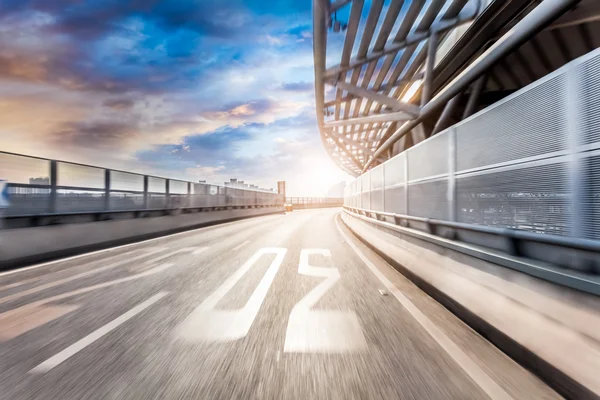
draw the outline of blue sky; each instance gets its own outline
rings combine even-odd
[[[0,149],[10,151],[187,179],[221,182],[229,178],[237,178],[270,187],[278,180],[286,179],[292,195],[322,195],[329,186],[346,177],[328,158],[320,143],[314,111],[311,10],[310,0],[247,1],[225,0],[2,0],[0,7]]]

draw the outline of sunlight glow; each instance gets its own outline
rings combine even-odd
[[[404,102],[410,102],[423,82],[423,81],[424,80],[420,79],[416,81],[415,81],[407,91],[403,97],[402,100]]]

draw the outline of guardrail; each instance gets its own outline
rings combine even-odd
[[[253,189],[237,188],[185,181],[62,161],[5,152],[0,152],[0,178],[7,180],[10,199],[10,206],[4,210],[5,226],[9,228],[50,224],[74,221],[81,222],[85,221],[160,215],[177,212],[190,212],[226,208],[242,208],[276,206],[283,207],[283,196],[273,192]]]
[[[343,198],[327,197],[286,197],[286,204],[299,205],[311,205],[334,206],[339,206],[343,205],[344,200]]]
[[[422,142],[362,175],[346,187],[344,204],[348,207],[398,221],[439,236],[458,233],[465,242],[500,248],[511,254],[519,254],[571,268],[597,273],[599,269],[600,209],[600,129],[600,48],[578,59],[439,134]]]
[[[539,278],[600,296],[600,242],[591,240],[577,239],[541,234],[503,228],[497,228],[430,219],[362,209],[344,206],[345,213],[398,234],[416,238],[509,268],[514,269]]]

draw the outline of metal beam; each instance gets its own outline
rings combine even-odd
[[[470,94],[463,114],[462,119],[466,119],[473,114],[478,103],[479,97],[485,86],[487,79],[487,75],[482,75],[472,86]],[[458,97],[459,96],[455,96],[448,104]]]
[[[324,74],[325,79],[329,80],[336,77],[343,72],[363,65],[372,61],[377,60],[386,55],[396,53],[401,50],[408,47],[419,43],[424,40],[428,39],[433,33],[441,34],[473,20],[474,16],[464,17],[459,17],[448,20],[442,20],[427,31],[416,31],[408,35],[406,39],[400,42],[388,42],[381,51],[374,51],[366,56],[365,58],[352,60],[347,66],[341,65],[327,69]]]
[[[361,124],[366,124],[378,122],[405,121],[410,120],[410,116],[403,112],[396,112],[394,113],[384,113],[365,116],[361,117],[342,120],[330,121],[324,124],[325,127],[332,127],[348,125]]]
[[[461,94],[457,95],[447,103],[443,111],[435,125],[432,131],[431,136],[435,135],[445,129],[448,124],[448,122],[453,113],[456,106],[461,98]]]
[[[337,0],[332,3],[331,4],[329,10],[330,13],[333,13],[342,8],[346,5],[350,3],[353,0]],[[329,2],[329,0],[326,1]]]
[[[405,135],[433,112],[448,102],[502,58],[557,18],[580,0],[545,0],[521,20],[451,82],[421,109],[420,117],[406,123],[395,132],[377,149],[374,156],[379,156],[401,137]],[[371,165],[372,159],[365,164],[363,172]]]
[[[403,111],[408,118],[418,116],[419,112],[419,107],[401,101],[378,93],[370,90],[368,90],[339,80],[336,85],[338,89],[344,90],[351,94],[363,97],[376,102],[386,105],[395,111]]]
[[[437,37],[437,33],[434,32],[430,37],[427,44],[427,57],[425,65],[425,72],[423,85],[421,93],[421,106],[425,105],[430,99],[431,95],[431,90],[433,75],[433,71],[435,64],[435,60],[438,42]]]

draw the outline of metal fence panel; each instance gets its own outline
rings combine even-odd
[[[401,153],[385,163],[385,185],[386,187],[406,182],[405,181],[405,159],[406,155],[405,153]]]
[[[56,206],[56,211],[60,213],[85,212],[90,212],[103,211],[105,207],[104,192],[100,191],[70,190],[71,189],[60,189],[57,191]]]
[[[169,180],[169,193],[174,194],[187,194],[187,182],[174,180]]]
[[[448,133],[443,133],[433,137],[429,140],[425,141],[414,147],[409,149],[406,153],[408,160],[408,176],[410,180],[429,178],[449,173],[448,172]]]
[[[600,240],[600,48],[582,57],[449,129],[400,154],[384,163],[384,208],[386,212],[467,223],[512,228],[555,235],[565,235]],[[351,184],[346,198],[356,207],[375,210],[379,208],[377,168],[359,177]]]
[[[582,83],[578,87],[581,98],[581,112],[586,117],[581,119],[582,138],[581,143],[586,145],[593,144],[600,145],[600,79],[597,78],[600,71],[600,54],[592,58],[588,61],[577,66],[576,71],[578,81]]]
[[[82,188],[99,189],[103,189],[105,186],[105,169],[92,167],[68,163],[61,162],[57,163],[57,181],[57,186],[66,186]]]
[[[0,152],[0,178],[14,184],[33,184],[50,185],[50,164],[49,160],[39,159],[26,156],[16,155]]]
[[[118,171],[111,171],[110,183],[111,185],[111,190],[122,191],[135,191],[142,192],[144,189],[144,176],[139,174],[129,173]]]
[[[564,74],[543,79],[540,83],[535,83],[504,100],[497,103],[470,119],[457,125],[457,172],[549,153],[566,150],[568,145],[566,92],[567,78]]]
[[[503,170],[492,170],[486,173],[457,178],[457,200],[458,222],[513,228],[546,233],[569,235],[570,206],[571,194],[568,182],[568,166],[565,162],[546,165],[532,166],[523,168]]]
[[[409,215],[420,217],[426,217],[444,220],[448,220],[447,187],[448,185],[447,180],[439,180],[435,181],[429,181],[420,183],[410,184],[408,188],[408,207]]]
[[[405,190],[404,186],[394,186],[396,187],[386,188],[384,193],[385,197],[385,212],[393,213],[398,214],[407,214],[405,196]]]

